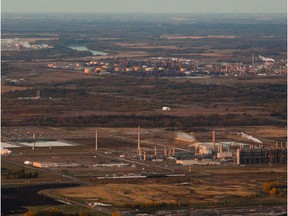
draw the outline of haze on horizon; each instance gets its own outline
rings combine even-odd
[[[61,13],[61,12],[65,13],[69,12],[74,13],[147,13],[251,13],[255,14],[260,13],[271,13],[280,14],[287,13],[287,0],[216,0],[20,0],[1,0],[1,12],[14,12],[45,13],[54,12]]]

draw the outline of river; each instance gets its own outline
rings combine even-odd
[[[64,183],[62,184],[49,184],[31,185],[27,185],[11,187],[1,187],[1,215],[12,215],[18,213],[23,213],[28,210],[23,206],[31,206],[52,205],[61,205],[62,203],[56,201],[50,198],[43,196],[39,195],[38,192],[45,189],[50,189],[66,187],[71,187],[80,186],[77,184]]]

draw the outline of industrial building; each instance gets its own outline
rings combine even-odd
[[[220,165],[220,162],[209,160],[178,160],[177,159],[176,164],[181,165],[189,165],[187,166],[196,165],[204,166],[213,165]]]
[[[79,167],[79,164],[75,163],[65,163],[61,162],[63,163],[49,162],[34,162],[31,164],[35,167],[42,168],[52,168],[67,167]]]
[[[255,164],[287,164],[287,148],[280,148],[278,149],[258,149],[242,150],[238,149],[237,152],[236,156],[237,162],[238,165]]]

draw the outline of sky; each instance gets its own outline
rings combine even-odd
[[[38,13],[49,12],[68,12],[111,13],[190,13],[287,13],[287,0],[1,0],[1,12],[34,12]]]

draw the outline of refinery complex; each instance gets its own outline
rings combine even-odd
[[[210,133],[211,141],[202,142],[196,139],[195,133],[175,132],[171,138],[166,144],[162,142],[157,143],[157,139],[152,142],[141,138],[141,134],[150,133],[155,133],[142,128],[142,131],[139,125],[134,136],[126,137],[124,134],[115,136],[105,134],[101,128],[100,136],[97,129],[95,130],[94,143],[90,153],[101,154],[115,159],[114,163],[92,163],[88,161],[83,162],[77,161],[70,162],[70,160],[65,161],[59,156],[52,156],[52,160],[41,160],[41,158],[33,160],[26,157],[24,164],[41,168],[64,168],[115,167],[136,167],[138,161],[145,164],[157,164],[158,167],[165,167],[169,172],[175,168],[175,166],[194,166],[229,165],[233,166],[238,165],[249,165],[264,164],[268,165],[287,164],[287,143],[283,142],[280,143],[264,144],[258,139],[250,135],[243,133],[229,132],[243,139],[240,141],[223,141],[217,138],[217,134],[221,134],[224,132],[213,129]],[[30,148],[32,153],[37,153],[37,149],[44,149],[48,153],[62,146],[66,146],[66,148],[77,147],[81,148],[81,144],[64,141],[43,141],[43,136],[41,142],[34,133],[28,142],[10,142],[8,143],[2,142],[2,148],[1,155],[9,157],[13,156],[13,149],[24,148],[26,149]],[[112,141],[117,143],[117,140],[123,140],[129,143],[129,150],[121,147],[107,149],[107,146],[103,147],[101,140],[103,136],[105,137],[109,136],[116,140]],[[133,152],[133,144],[135,150]],[[169,169],[171,166],[173,169]]]
[[[77,63],[50,63],[46,65],[48,68],[55,69],[73,70],[87,74],[107,75],[112,74],[118,74],[135,75],[139,74],[142,76],[156,75],[161,77],[178,76],[182,77],[197,76],[243,76],[253,77],[262,76],[269,76],[273,75],[280,76],[286,76],[287,60],[283,59],[276,60],[258,55],[258,58],[253,54],[249,63],[238,63],[216,62],[213,61],[209,62],[200,62],[199,60],[182,58],[157,57],[143,58],[132,58],[124,57],[122,58],[118,57],[116,58],[112,56],[110,60],[102,60]]]

